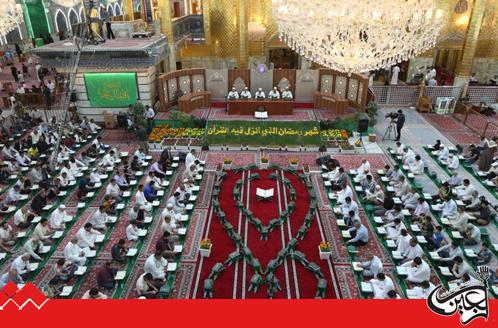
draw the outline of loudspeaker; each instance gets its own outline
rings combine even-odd
[[[356,127],[356,131],[362,133],[367,132],[368,130],[368,123],[369,121],[367,117],[362,117],[358,119],[358,126]]]

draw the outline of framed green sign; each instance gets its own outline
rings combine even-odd
[[[132,72],[133,73],[85,73],[83,74],[89,101],[92,107],[114,108],[117,107],[126,107],[131,104],[135,104],[139,98],[136,73]]]

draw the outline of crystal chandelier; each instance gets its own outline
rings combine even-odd
[[[0,36],[4,36],[17,27],[23,20],[23,12],[21,4],[16,4],[16,0],[1,0],[0,3]]]
[[[435,8],[434,0],[356,0],[352,1],[338,0],[273,0],[273,13],[279,28],[281,39],[299,54],[319,64],[348,74],[364,72],[390,66],[413,57],[419,53],[433,47],[444,22],[442,11]]]

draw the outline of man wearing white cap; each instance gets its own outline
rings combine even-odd
[[[51,229],[56,230],[64,230],[65,228],[65,223],[66,221],[70,221],[70,217],[67,214],[66,210],[66,206],[64,204],[60,204],[58,209],[54,211],[51,215],[49,219],[49,224]]]
[[[255,98],[258,100],[263,100],[267,97],[266,96],[263,90],[261,89],[263,88],[259,88],[257,92],[255,94]]]
[[[291,101],[293,100],[293,96],[292,91],[291,92],[287,86],[284,91],[282,93],[282,99],[285,100]]]
[[[235,87],[232,87],[231,91],[228,94],[228,100],[235,100],[239,99],[239,95],[238,92],[237,92]]]
[[[248,89],[248,87],[244,87],[244,90],[241,92],[240,97],[240,98],[245,100],[253,98],[252,97],[251,93]]]
[[[274,87],[269,93],[269,99],[273,100],[277,100],[280,99],[280,93],[277,88],[278,87]]]
[[[449,157],[447,163],[448,164],[447,168],[450,170],[454,170],[458,169],[459,165],[459,161],[458,157],[453,154],[449,154]]]
[[[184,172],[182,176],[183,179],[188,181],[189,182],[194,182],[195,180],[195,178],[198,173],[197,167],[195,164],[191,164]]]
[[[170,203],[168,202],[165,209],[162,211],[161,216],[161,221],[162,219],[163,221],[166,216],[170,216],[175,222],[179,221],[181,217],[181,213],[175,213],[173,203]]]

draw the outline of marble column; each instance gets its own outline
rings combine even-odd
[[[174,40],[172,25],[171,13],[170,0],[158,0],[159,15],[160,21],[160,27],[161,33],[165,35],[167,38],[170,53],[169,54],[169,69],[172,70],[176,69],[176,51],[175,47]]]
[[[462,55],[456,67],[456,74],[454,82],[454,86],[460,86],[464,88],[464,95],[469,83],[469,79],[471,75],[473,63],[477,47],[481,26],[483,21],[486,4],[486,0],[474,0],[463,47]]]
[[[126,20],[132,21],[134,16],[133,15],[133,1],[131,0],[122,0],[122,6],[124,18]],[[129,18],[126,18],[127,17]]]

